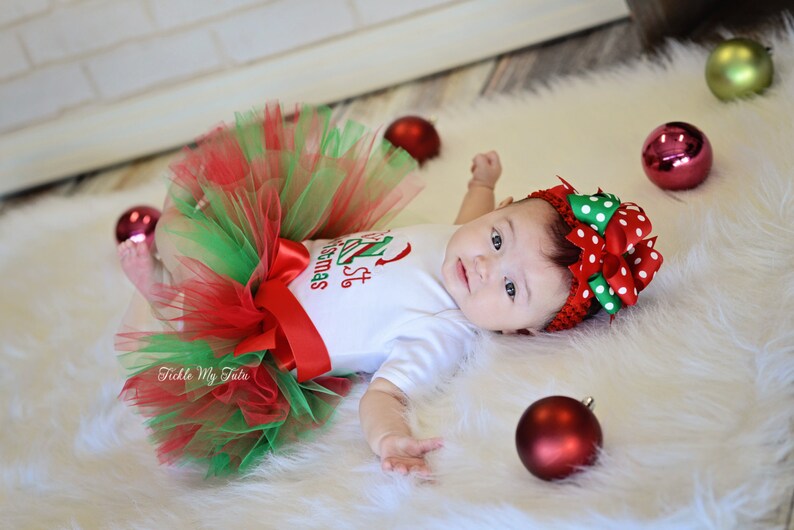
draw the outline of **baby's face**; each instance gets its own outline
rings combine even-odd
[[[571,283],[570,272],[555,265],[545,256],[552,248],[548,226],[557,212],[547,202],[539,199],[533,199],[496,210],[462,226],[455,232],[448,243],[442,269],[444,286],[469,320],[482,329],[510,332],[522,329],[538,331],[558,312],[567,298]]]

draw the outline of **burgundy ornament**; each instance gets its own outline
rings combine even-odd
[[[516,444],[519,457],[526,468],[535,476],[544,480],[555,480],[564,478],[595,461],[597,453],[603,442],[601,427],[591,408],[593,404],[592,398],[588,398],[583,402],[564,396],[551,396],[536,401],[526,409],[519,421],[516,432]]]
[[[642,166],[649,179],[662,189],[671,190],[681,190],[696,187],[704,181],[710,170],[713,158],[711,145],[705,134],[693,125],[683,122],[670,122],[656,128],[647,136],[642,149]]]
[[[153,243],[155,226],[160,217],[160,211],[155,208],[147,206],[136,206],[129,209],[122,214],[119,219],[116,226],[116,238],[119,243],[131,239],[136,242],[145,241],[150,245]]]
[[[441,141],[433,123],[417,116],[404,116],[391,123],[385,131],[384,138],[394,145],[407,151],[421,165],[427,160],[438,155],[440,151]]]

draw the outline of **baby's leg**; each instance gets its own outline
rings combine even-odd
[[[155,231],[155,242],[158,256],[168,274],[170,275],[173,282],[180,283],[192,277],[193,273],[177,260],[178,255],[198,255],[201,250],[197,244],[183,238],[176,245],[177,234],[187,232],[192,228],[189,222],[176,207],[168,196],[165,202],[164,209]],[[201,208],[202,202],[200,201],[197,207]]]
[[[163,211],[155,229],[154,240],[151,244],[146,241],[137,241],[127,240],[118,245],[118,254],[122,268],[129,279],[149,302],[155,302],[155,285],[163,283],[181,282],[191,274],[181,265],[177,259],[178,252],[174,241],[175,236],[170,232],[179,232],[187,229],[187,222],[168,197],[165,202]]]
[[[117,249],[122,269],[128,278],[149,302],[154,302],[154,286],[165,281],[165,272],[161,263],[154,258],[152,249],[147,241],[134,241],[129,239],[118,245]]]

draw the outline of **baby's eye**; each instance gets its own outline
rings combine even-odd
[[[491,236],[491,240],[493,245],[496,250],[500,250],[502,243],[502,239],[498,232],[495,230],[493,230]]]
[[[505,279],[505,290],[507,294],[511,299],[511,300],[514,299],[516,292],[515,286],[513,282],[509,280]]]

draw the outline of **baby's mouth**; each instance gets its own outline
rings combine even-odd
[[[470,293],[470,289],[468,277],[465,267],[463,265],[462,260],[459,259],[457,263],[457,272],[460,279]]]

